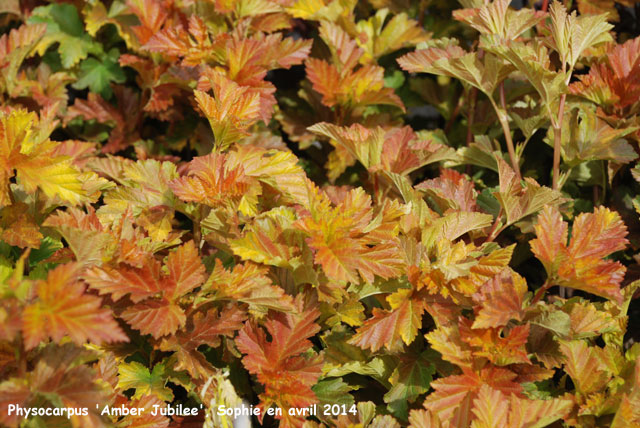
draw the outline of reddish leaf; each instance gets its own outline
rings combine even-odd
[[[232,299],[249,305],[249,311],[255,316],[260,317],[266,314],[269,309],[277,311],[290,311],[294,309],[292,297],[287,295],[281,287],[274,285],[266,275],[268,271],[266,267],[251,263],[236,264],[231,271],[225,270],[218,258],[212,273],[203,288],[206,291],[215,291],[217,299]]]
[[[112,298],[117,301],[129,293],[130,299],[134,302],[138,302],[154,295],[162,290],[162,285],[157,281],[160,277],[161,265],[157,260],[150,258],[145,261],[142,268],[135,268],[122,266],[117,268],[107,266],[99,267],[93,267],[86,272],[84,276],[91,288],[98,290],[100,294],[110,294]]]
[[[120,316],[144,334],[151,334],[157,338],[173,333],[185,324],[186,316],[179,303],[180,298],[203,284],[205,277],[205,269],[193,241],[189,241],[169,254],[167,262],[165,266],[167,273],[162,272],[160,263],[150,255],[141,268],[130,267],[121,263],[116,267],[107,266],[91,268],[85,276],[90,285],[102,294],[109,293],[115,301],[128,294],[130,299],[136,304],[127,308]]]
[[[119,108],[113,106],[99,95],[92,92],[89,93],[87,100],[76,98],[73,106],[70,107],[65,118],[65,124],[77,117],[81,117],[85,120],[90,120],[94,119],[99,122],[114,126],[110,134],[108,142],[101,150],[106,153],[114,153],[123,149],[140,138],[138,131],[138,118],[140,114],[138,95],[129,88],[119,86],[114,88],[114,93],[118,102],[117,104]]]
[[[362,348],[369,348],[374,352],[384,347],[393,352],[402,349],[403,342],[408,345],[414,340],[422,323],[422,316],[424,312],[424,305],[419,298],[407,298],[397,307],[390,311],[384,311],[377,308],[373,308],[373,316],[365,322],[362,326],[358,328],[357,332],[349,342]]]
[[[205,268],[201,261],[198,251],[193,240],[188,242],[169,254],[166,266],[168,270],[167,280],[173,289],[170,298],[175,299],[186,294],[204,283],[206,273]]]
[[[39,248],[43,235],[40,233],[39,228],[32,215],[28,212],[29,208],[26,204],[19,202],[4,208],[0,208],[0,239],[10,245],[17,246],[24,248]]]
[[[515,326],[509,330],[499,328],[479,329],[470,327],[471,322],[465,318],[461,318],[459,325],[461,339],[470,345],[473,354],[475,358],[482,357],[486,358],[494,364],[501,366],[512,364],[526,364],[530,363],[525,346],[528,340],[529,332],[529,324]]]
[[[434,179],[425,181],[416,186],[415,189],[427,190],[432,197],[447,200],[448,204],[443,207],[457,211],[478,211],[476,204],[477,195],[475,191],[473,182],[463,175],[452,169],[442,169],[439,177]]]
[[[188,202],[199,202],[211,206],[221,205],[234,200],[238,200],[249,190],[249,182],[244,173],[242,166],[232,167],[228,166],[226,156],[222,154],[213,153],[209,155],[195,158],[188,164],[187,175],[173,181],[169,185],[175,194],[181,199]]]
[[[170,11],[166,7],[166,3],[159,0],[128,0],[127,4],[139,19],[141,25],[135,26],[132,29],[137,36],[140,44],[144,45],[150,38],[160,30],[167,19]]]
[[[497,275],[485,283],[478,292],[473,296],[474,302],[480,306],[477,310],[476,316],[472,328],[478,328],[501,327],[507,325],[508,322],[513,319],[521,321],[524,315],[523,303],[528,289],[525,280],[516,273],[510,270],[504,270],[501,274]]]
[[[128,341],[128,337],[123,332],[113,318],[110,310],[102,306],[102,299],[85,293],[85,287],[78,277],[78,269],[74,264],[60,265],[49,273],[46,280],[37,281],[35,285],[37,292],[38,298],[26,306],[23,313],[23,333],[25,337],[25,347],[29,349],[37,346],[40,342],[49,338],[57,342],[67,335],[77,344],[83,344],[88,340],[98,344],[119,341]]]
[[[163,336],[173,334],[185,324],[186,317],[182,308],[173,302],[165,299],[148,299],[127,308],[120,316],[124,320],[143,334],[151,334],[154,338],[159,338]]]
[[[232,337],[241,329],[246,318],[246,313],[237,306],[229,306],[219,314],[217,310],[210,310],[204,315],[200,312],[196,313],[185,329],[180,331],[175,335],[162,340],[160,347],[163,351],[175,351],[178,359],[176,370],[187,370],[195,378],[202,378],[206,379],[212,375],[214,368],[197,349],[201,345],[205,344],[212,347],[216,347],[220,345],[221,336]]]
[[[70,418],[73,425],[87,427],[100,427],[105,422],[98,412],[106,403],[106,392],[102,384],[97,380],[93,371],[88,366],[81,363],[91,356],[84,354],[84,349],[69,344],[57,347],[51,346],[46,349],[30,374],[31,389],[33,393],[46,396],[57,396],[62,406],[71,408],[87,408],[88,416],[76,415]]]
[[[448,421],[454,426],[469,426],[472,419],[471,405],[483,384],[487,384],[493,388],[507,394],[521,395],[522,388],[520,384],[514,382],[516,374],[506,369],[490,367],[481,370],[477,373],[465,370],[462,375],[455,375],[436,380],[430,384],[436,390],[425,400],[425,407],[436,414],[441,420]]]
[[[640,98],[640,37],[626,41],[624,44],[614,46],[607,56],[607,62],[593,65],[590,69],[588,74],[578,75],[579,81],[569,86],[571,93],[588,99],[599,105],[607,113],[622,118],[626,117],[637,103]]]
[[[29,47],[27,46],[32,45],[45,34],[47,28],[46,24],[39,23],[39,24],[22,25],[18,28],[14,28],[0,37],[0,68],[3,68],[5,65],[4,61],[12,60],[10,54],[20,48]]]
[[[20,416],[15,412],[9,413],[9,405],[17,405],[22,407],[26,407],[29,398],[31,394],[28,383],[25,379],[15,378],[11,378],[0,383],[0,422],[12,428],[14,427],[18,427],[22,416]]]
[[[604,207],[599,207],[592,213],[581,213],[574,221],[570,243],[566,244],[567,226],[562,220],[558,211],[548,207],[540,214],[536,232],[538,238],[531,242],[532,250],[545,266],[551,283],[574,288],[618,301],[622,301],[620,285],[626,270],[622,264],[603,258],[614,252],[623,250],[628,242],[625,237],[628,231],[618,214]]]
[[[320,313],[315,310],[295,314],[272,313],[264,324],[272,339],[268,341],[265,331],[251,322],[247,322],[236,339],[237,348],[245,355],[241,361],[250,373],[257,375],[259,381],[265,385],[265,392],[260,395],[263,410],[274,404],[283,409],[283,414],[280,418],[282,426],[291,427],[299,425],[300,417],[288,416],[288,409],[294,407],[304,407],[318,402],[311,388],[317,381],[321,373],[322,361],[321,356],[305,357],[301,355],[311,350],[312,346],[308,339],[321,329],[314,321]]]

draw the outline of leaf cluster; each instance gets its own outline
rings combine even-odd
[[[0,420],[2,426],[112,427],[233,426],[217,407],[255,406],[254,425],[290,428],[640,427],[639,256],[640,30],[627,19],[639,10],[633,1],[526,2],[516,10],[509,1],[339,0],[8,0],[0,6]],[[10,404],[28,408],[88,408],[87,415],[9,415]],[[152,414],[151,409],[168,405],[201,408],[195,416]],[[146,410],[122,415],[101,411],[106,407]],[[306,416],[295,410],[315,405],[319,413]]]

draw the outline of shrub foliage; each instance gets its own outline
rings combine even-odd
[[[232,426],[219,407],[253,406],[255,423],[286,428],[347,427],[640,427],[640,381],[639,308],[633,299],[638,287],[639,208],[640,45],[637,1],[587,0],[511,5],[509,0],[433,0],[3,0],[0,7],[0,423],[7,426],[109,427]],[[15,408],[85,408],[84,414],[17,415]],[[167,405],[198,408],[196,416],[150,413]],[[147,409],[142,412],[104,413],[105,408]],[[315,405],[316,415],[301,415],[295,410]],[[283,414],[265,415],[269,408],[280,408]]]

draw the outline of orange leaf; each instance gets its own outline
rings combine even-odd
[[[552,283],[581,290],[620,302],[623,298],[619,288],[626,269],[622,264],[603,258],[617,251],[625,249],[628,242],[626,238],[627,230],[618,214],[604,207],[597,207],[593,213],[581,213],[574,221],[570,243],[566,243],[567,225],[563,222],[557,209],[547,207],[539,216],[536,231],[538,238],[531,241],[532,251],[543,263]]]
[[[347,71],[352,69],[357,66],[360,58],[364,52],[358,45],[356,41],[350,38],[348,33],[338,24],[322,20],[320,26],[319,35],[331,50],[333,63],[337,65],[343,74]]]
[[[171,10],[167,8],[167,4],[159,0],[127,0],[127,4],[131,10],[138,18],[141,24],[132,28],[132,29],[137,36],[140,44],[144,45],[154,34],[158,33],[169,16]]]
[[[335,66],[323,60],[313,58],[309,58],[305,63],[306,70],[308,79],[312,84],[313,89],[322,95],[322,104],[328,107],[331,107],[338,103],[337,97],[341,82],[339,73]]]
[[[230,166],[226,154],[212,153],[205,156],[195,158],[188,164],[187,175],[172,181],[169,186],[179,198],[187,202],[199,202],[213,207],[229,203],[229,201],[239,200],[248,191],[250,183],[244,173],[243,166]]]
[[[346,199],[333,209],[326,195],[316,189],[316,200],[312,202],[310,215],[304,213],[295,225],[310,236],[306,241],[315,252],[314,261],[322,266],[328,278],[339,281],[359,282],[358,273],[365,282],[373,282],[375,274],[385,279],[399,274],[403,263],[397,250],[398,244],[389,237],[382,242],[376,239],[377,232],[385,228],[397,218],[396,216],[383,217],[386,223],[380,222],[364,231],[372,223],[373,215],[371,198],[359,187],[348,193]]]
[[[507,325],[508,322],[513,319],[521,321],[524,315],[523,305],[526,294],[528,290],[525,280],[519,275],[509,269],[507,269],[484,284],[476,294],[472,296],[475,303],[479,305],[475,319],[472,328],[478,328],[501,327]]]
[[[161,264],[156,260],[152,258],[148,258],[141,268],[126,267],[124,266],[117,268],[107,266],[99,267],[93,267],[86,272],[84,276],[91,288],[98,290],[100,294],[111,294],[111,298],[116,301],[129,294],[130,299],[134,302],[138,302],[154,295],[162,290],[162,285],[157,281],[160,276]]]
[[[168,275],[167,279],[170,283],[173,289],[170,298],[175,299],[186,294],[202,284],[204,282],[206,273],[205,268],[200,259],[198,251],[195,245],[194,241],[188,241],[177,249],[169,254],[166,266],[168,270]]]
[[[24,248],[39,248],[43,235],[40,233],[39,228],[32,215],[28,212],[29,208],[27,204],[21,202],[17,202],[12,205],[0,209],[0,239],[10,245],[17,246]]]
[[[461,335],[456,322],[446,326],[442,325],[425,335],[432,348],[440,353],[445,361],[448,361],[462,368],[471,368],[473,364],[473,359],[471,346],[462,340]]]
[[[25,348],[30,349],[36,346],[42,341],[50,338],[58,342],[65,336],[69,336],[74,343],[83,344],[88,340],[97,344],[129,340],[113,318],[110,310],[103,307],[101,299],[91,295],[85,294],[85,286],[79,280],[79,272],[76,265],[72,264],[60,265],[49,273],[46,280],[36,281],[37,299],[26,306],[23,313],[23,333],[25,337]]]
[[[236,305],[226,307],[220,314],[216,309],[208,311],[205,316],[202,312],[197,312],[187,324],[187,327],[176,334],[163,339],[160,346],[162,351],[175,351],[178,359],[178,364],[174,369],[179,370],[187,370],[195,378],[207,378],[213,375],[214,369],[204,356],[197,348],[201,345],[205,344],[212,347],[216,347],[220,345],[221,336],[232,337],[241,329],[246,318],[246,313]]]
[[[575,340],[573,341],[560,341],[560,350],[565,357],[565,369],[573,381],[577,391],[586,394],[602,391],[613,375],[608,369],[601,355],[602,348],[590,346],[584,340]]]
[[[391,311],[384,311],[377,308],[373,308],[373,316],[366,321],[362,326],[358,328],[357,332],[349,342],[362,348],[369,348],[374,352],[384,347],[393,352],[401,350],[403,346],[403,342],[408,345],[414,340],[422,324],[422,316],[424,312],[424,305],[419,298],[406,298],[401,304]]]
[[[568,224],[562,221],[562,217],[559,211],[546,206],[543,211],[538,217],[538,224],[534,227],[537,238],[530,242],[532,251],[543,264],[548,272],[556,271],[560,265],[564,262],[567,256],[566,244],[568,237]]]
[[[443,421],[450,421],[453,426],[469,426],[472,418],[471,405],[483,384],[487,384],[493,388],[507,394],[521,395],[522,386],[515,382],[516,374],[507,369],[492,367],[488,367],[476,372],[463,370],[463,374],[445,377],[430,383],[435,392],[427,396],[424,407],[433,412]]]
[[[237,348],[245,355],[241,361],[250,373],[257,375],[258,379],[265,387],[265,392],[260,395],[262,412],[273,404],[283,409],[283,416],[277,418],[282,419],[281,426],[299,426],[302,418],[288,415],[288,409],[294,407],[305,407],[318,402],[311,388],[317,381],[321,373],[322,358],[316,354],[310,357],[302,356],[313,348],[308,338],[316,334],[321,328],[313,321],[320,315],[316,309],[296,314],[271,313],[264,325],[272,338],[269,342],[264,330],[251,322],[247,322],[236,339]]]
[[[580,81],[570,85],[569,89],[572,94],[585,98],[599,105],[606,113],[622,118],[626,117],[638,102],[640,98],[640,81],[638,77],[640,70],[640,36],[615,46],[607,55],[607,62],[591,66],[588,74],[577,75]]]
[[[478,211],[476,204],[477,193],[475,191],[473,182],[466,176],[451,169],[442,169],[438,178],[425,181],[415,186],[416,189],[429,191],[430,196],[437,198],[435,200],[442,199],[447,200],[448,204],[444,207],[457,211]]]
[[[279,286],[273,285],[272,281],[267,275],[268,271],[267,267],[251,263],[236,264],[231,271],[225,270],[218,258],[213,271],[203,287],[203,291],[215,291],[217,299],[232,299],[249,305],[249,311],[255,316],[259,318],[266,314],[269,309],[277,311],[290,311],[294,309],[292,298]]]
[[[164,299],[149,299],[129,307],[119,316],[126,321],[134,328],[138,330],[143,334],[151,334],[154,338],[159,338],[166,335],[173,334],[185,324],[186,318],[185,314],[182,308],[174,302]]]
[[[502,366],[519,363],[526,364],[530,363],[525,346],[527,342],[529,333],[529,324],[515,326],[508,331],[500,328],[478,329],[470,329],[471,321],[465,318],[461,317],[459,325],[461,339],[470,345],[472,352],[475,357],[484,357],[496,365]]]
[[[486,385],[482,385],[477,396],[473,401],[474,406],[473,411],[476,417],[474,424],[474,428],[482,428],[507,427],[509,408],[509,403],[500,391],[493,389]]]
[[[473,401],[473,412],[476,417],[472,424],[472,428],[492,428],[496,427],[515,428],[541,427],[546,426],[563,417],[569,412],[573,405],[571,400],[559,398],[546,400],[534,400],[526,398],[519,398],[512,395],[508,396],[500,391],[485,384],[480,388],[477,396]]]
[[[443,428],[440,420],[434,413],[424,409],[412,409],[409,416],[409,428]]]
[[[208,119],[214,134],[216,146],[223,149],[239,138],[248,135],[247,128],[258,120],[260,113],[260,94],[248,86],[240,86],[217,71],[209,70],[205,75],[208,85],[213,89],[213,97],[201,90],[195,90],[194,94],[198,105]]]

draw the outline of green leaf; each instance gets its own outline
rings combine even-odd
[[[523,74],[539,94],[544,104],[547,114],[553,121],[556,117],[559,109],[559,97],[568,90],[566,84],[568,73],[556,72],[549,69],[549,53],[547,47],[536,41],[528,44],[512,41],[505,43],[500,38],[492,36],[480,36],[480,46],[486,50],[495,54],[509,62],[514,66],[516,70]]]
[[[508,226],[520,220],[543,209],[547,205],[551,206],[556,205],[562,202],[562,197],[560,192],[551,189],[547,187],[541,186],[533,179],[528,177],[521,181],[517,179],[514,172],[508,164],[502,159],[498,159],[500,187],[498,192],[495,192],[494,195],[500,203],[506,216]]]
[[[11,263],[8,259],[1,255],[0,256],[0,284],[7,284],[9,279],[14,271],[13,267],[13,263]],[[0,290],[4,291],[3,288],[0,288]]]
[[[498,172],[498,166],[495,158],[502,156],[501,152],[497,150],[492,146],[490,138],[485,135],[479,135],[475,137],[475,142],[471,143],[469,146],[458,149],[457,153],[459,157],[459,161],[446,162],[444,167],[449,167],[463,165],[474,165],[489,169]]]
[[[428,228],[423,229],[422,238],[422,242],[426,248],[430,248],[435,245],[442,239],[452,241],[469,232],[487,227],[491,225],[493,221],[493,216],[487,214],[476,212],[468,212],[462,211],[449,214],[436,220]]]
[[[481,60],[476,52],[468,52],[456,45],[448,45],[446,49],[432,48],[412,52],[398,59],[398,63],[404,70],[414,73],[422,72],[455,78],[476,88],[491,97],[498,84],[502,81],[513,71],[513,67],[494,55],[486,53]]]
[[[61,3],[63,4],[55,4],[50,6],[48,10],[49,15],[58,26],[60,30],[74,37],[81,37],[84,32],[84,27],[76,8],[71,4]]]
[[[385,386],[396,362],[390,358],[380,357],[370,359],[370,353],[357,346],[349,344],[348,340],[352,337],[352,333],[348,332],[344,325],[337,325],[329,332],[324,334],[321,339],[325,347],[324,355],[325,363],[323,370],[324,375],[330,377],[341,377],[353,373],[374,378]]]
[[[405,354],[399,357],[400,361],[389,380],[393,386],[384,396],[384,402],[389,403],[399,400],[412,402],[420,395],[427,392],[429,389],[433,374],[435,374],[435,366],[428,360],[427,356],[428,350],[419,355],[409,354]]]
[[[491,188],[485,188],[478,196],[477,201],[477,205],[481,210],[490,214],[494,216],[494,218],[498,216],[500,209],[500,204],[493,194],[497,189],[497,187],[493,187]]]
[[[58,50],[61,56],[62,64],[65,68],[70,68],[76,65],[80,61],[88,56],[89,53],[100,53],[102,49],[99,44],[94,42],[91,38],[85,31],[76,7],[70,4],[64,3],[60,4],[52,4],[35,8],[27,22],[30,23],[45,23],[48,27],[45,35],[36,46],[37,53],[42,56],[49,47],[55,43],[59,43]]]
[[[350,392],[351,391],[358,388],[345,383],[341,378],[335,378],[331,379],[325,379],[320,381],[311,388],[320,401],[320,405],[329,404],[334,404],[345,405],[349,407],[354,404],[354,399]]]
[[[362,282],[356,283],[351,283],[347,291],[350,293],[355,293],[360,300],[373,295],[382,294],[390,294],[400,289],[407,289],[411,288],[411,284],[404,278],[394,278],[387,280],[378,277],[373,283],[366,283]]]
[[[404,74],[399,70],[394,70],[392,74],[384,77],[384,83],[385,87],[396,89],[400,88],[404,84],[405,80]]]
[[[551,45],[558,52],[561,61],[568,65],[569,70],[572,70],[580,57],[587,49],[602,43],[613,41],[612,36],[608,33],[614,27],[607,22],[607,14],[586,14],[578,16],[574,10],[569,16],[563,2],[554,1],[551,5],[550,9],[551,23]]]
[[[609,160],[623,164],[631,162],[638,157],[634,149],[623,137],[635,132],[638,128],[633,126],[617,129],[613,128],[603,120],[597,117],[596,113],[587,106],[578,104],[572,110],[568,111],[563,122],[562,137],[562,160],[570,166],[574,166],[582,162],[593,160]],[[553,132],[550,127],[546,140],[547,144],[553,146]]]
[[[56,240],[46,235],[42,240],[39,248],[30,252],[29,260],[30,266],[33,266],[49,257],[59,249],[63,247],[61,240]]]
[[[394,415],[399,418],[404,420],[408,420],[408,404],[416,400],[420,395],[425,393],[429,390],[432,377],[435,372],[435,366],[426,359],[427,350],[421,354],[417,356],[414,354],[405,354],[401,356],[399,364],[389,380],[393,386],[384,396],[384,401],[389,404],[389,408]]]
[[[568,314],[559,310],[550,310],[547,308],[542,308],[539,314],[535,315],[529,322],[544,328],[552,332],[561,337],[565,337],[569,335],[571,328],[571,320]]]
[[[154,395],[160,399],[169,402],[173,401],[173,394],[171,390],[165,386],[167,381],[166,370],[164,364],[156,364],[150,373],[149,369],[140,363],[134,361],[130,363],[123,362],[118,366],[118,387],[124,391],[132,388],[136,390],[133,396],[134,399],[147,395]]]
[[[91,92],[100,93],[103,98],[107,99],[111,98],[112,92],[110,82],[123,83],[126,79],[124,72],[117,62],[107,56],[103,56],[102,61],[94,58],[88,58],[81,62],[80,67],[80,72],[77,80],[72,86],[76,89],[82,89],[89,88]]]

